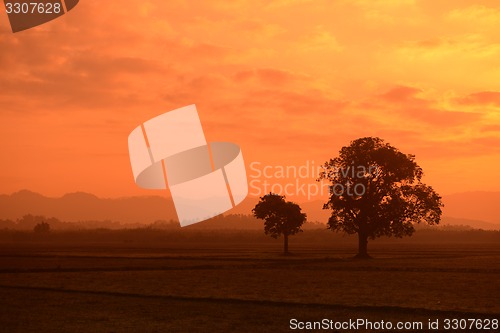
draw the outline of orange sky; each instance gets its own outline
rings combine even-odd
[[[406,153],[413,153],[426,174],[425,181],[443,194],[479,190],[500,191],[500,4],[493,8],[493,1],[446,1],[374,0],[178,1],[109,2],[83,0],[72,12],[43,26],[16,34],[11,34],[6,14],[0,14],[0,153],[0,193],[9,193],[27,188],[49,196],[59,196],[67,192],[84,191],[107,197],[162,193],[138,189],[133,181],[127,150],[127,135],[140,123],[166,111],[193,103],[197,105],[208,141],[234,141],[241,146],[246,164],[257,161],[265,165],[302,165],[308,160],[319,164],[336,155],[340,147],[361,136],[379,136]]]

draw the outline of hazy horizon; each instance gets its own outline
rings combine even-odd
[[[23,190],[9,194],[0,194],[0,219],[4,218],[17,219],[25,214],[42,215],[48,218],[53,217],[63,220],[73,221],[84,220],[103,220],[107,219],[127,223],[138,223],[147,224],[159,220],[176,220],[176,214],[171,197],[159,195],[153,191],[150,195],[112,198],[102,198],[90,193],[82,192],[68,193],[60,197],[48,197],[42,194],[27,190]],[[500,192],[477,192],[473,193],[466,193],[444,196],[443,223],[468,225],[490,229],[500,225],[500,219],[495,205],[500,199]],[[330,214],[330,210],[322,210],[322,204],[327,201],[319,199],[306,202],[298,202],[307,214],[310,222],[326,223]],[[223,215],[236,214],[250,215],[252,209],[259,199],[250,195],[240,204]],[[36,199],[30,202],[29,199]]]

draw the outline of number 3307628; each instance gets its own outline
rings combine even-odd
[[[24,2],[22,3],[16,2],[14,3],[5,3],[7,15],[8,14],[57,14],[61,13],[62,9],[60,3],[50,3]]]

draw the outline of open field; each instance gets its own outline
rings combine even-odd
[[[169,243],[128,241],[97,242],[32,240],[0,243],[0,297],[2,304],[0,321],[3,332],[220,332],[287,332],[291,318],[307,321],[318,321],[324,318],[340,321],[362,318],[372,321],[421,321],[426,325],[429,320],[480,318],[500,318],[500,242],[492,241],[460,243],[456,242],[377,241],[370,243],[370,250],[375,259],[364,261],[350,259],[356,250],[353,239],[341,242],[311,242],[306,239],[291,241],[292,256],[281,256],[281,240],[264,239],[257,241],[252,237],[224,242],[207,240]]]

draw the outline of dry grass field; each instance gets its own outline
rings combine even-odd
[[[363,318],[372,321],[420,321],[426,324],[430,320],[481,318],[500,319],[500,243],[497,235],[477,242],[423,240],[401,241],[373,241],[369,249],[375,259],[364,261],[351,259],[356,249],[354,240],[333,241],[313,241],[300,235],[291,240],[292,256],[281,255],[281,241],[257,237],[226,237],[224,241],[212,236],[192,237],[187,241],[145,241],[141,239],[112,240],[72,239],[72,235],[51,239],[3,239],[0,244],[0,297],[2,304],[0,315],[0,331],[9,332],[288,332],[291,318],[303,321],[319,321],[324,318],[340,321]]]

